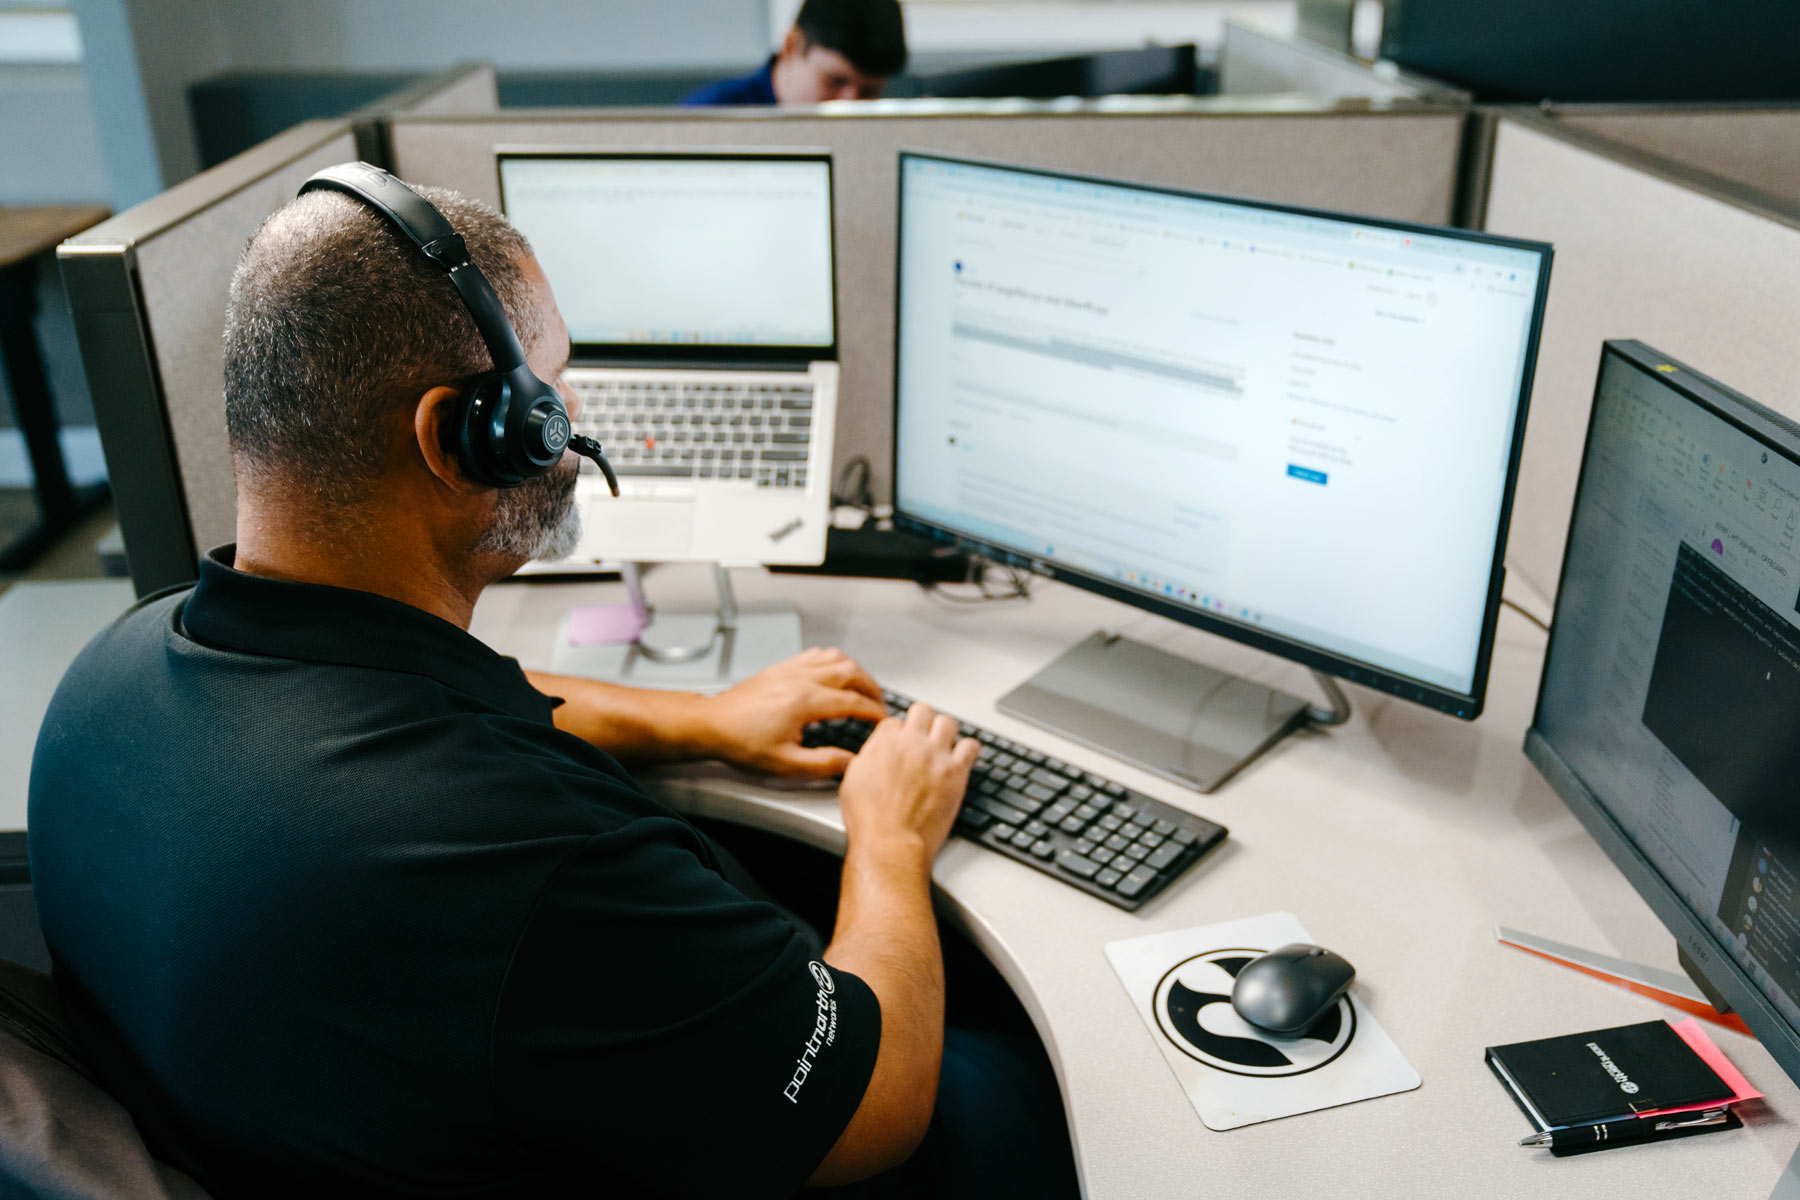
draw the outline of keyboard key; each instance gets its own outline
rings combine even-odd
[[[1030,814],[1014,807],[999,799],[988,797],[979,797],[973,802],[979,807],[983,808],[999,820],[1015,826],[1023,825],[1031,819]]]
[[[1058,828],[1071,835],[1080,835],[1086,827],[1086,822],[1072,814],[1058,823]]]
[[[787,450],[765,449],[760,452],[759,458],[761,462],[804,462],[807,457],[807,452],[803,450]]]
[[[771,435],[771,441],[775,444],[798,445],[805,446],[810,440],[808,433],[775,432]]]
[[[1175,831],[1176,827],[1175,823],[1166,819],[1156,820],[1152,827],[1154,832],[1165,837]]]
[[[1022,793],[1014,789],[1003,787],[998,795],[1000,800],[1025,812],[1034,814],[1039,812],[1043,807],[1042,800],[1027,793]]]
[[[1010,840],[1018,831],[1014,826],[1004,823],[994,824],[989,832],[989,836],[996,840]]]
[[[1146,888],[1156,878],[1156,872],[1150,868],[1141,866],[1127,875],[1115,885],[1115,889],[1126,898],[1134,898]]]
[[[1085,838],[1077,840],[1070,848],[1076,853],[1086,856],[1091,856],[1094,851],[1099,848],[1094,842]]]
[[[1024,850],[1030,850],[1037,840],[1023,830],[1019,830],[1010,840],[1012,845],[1016,848]]]
[[[960,827],[978,833],[993,823],[993,817],[985,811],[973,806],[966,806],[959,812],[956,823]]]
[[[1093,878],[1102,868],[1091,859],[1068,850],[1063,850],[1056,853],[1055,862],[1058,867],[1082,878]]]
[[[1089,857],[1103,865],[1111,863],[1116,856],[1115,852],[1101,846],[1089,853]]]
[[[799,399],[791,397],[781,400],[781,409],[787,411],[801,411],[810,412],[813,406],[812,399]]]
[[[1192,844],[1198,840],[1198,836],[1193,830],[1185,828],[1179,828],[1170,837],[1171,842],[1183,846]]]
[[[691,477],[694,472],[693,465],[655,465],[622,463],[615,466],[615,471],[621,477],[649,477],[682,478]]]
[[[1042,859],[1048,859],[1053,857],[1055,853],[1055,846],[1052,840],[1046,838],[1036,841],[1031,845],[1030,850],[1034,857]]]
[[[1104,887],[1113,887],[1122,877],[1121,872],[1109,868],[1101,871],[1095,876],[1094,881]]]
[[[1038,783],[1031,783],[1024,790],[1025,795],[1044,803],[1051,801],[1057,794],[1056,790]],[[1082,816],[1084,821],[1089,820],[1097,814],[1091,811],[1084,812],[1079,807],[1074,815]]]
[[[1032,770],[1029,777],[1032,782],[1048,789],[1054,793],[1064,790],[1068,784],[1067,779],[1060,775],[1046,768],[1039,768]],[[1070,797],[1078,800],[1085,798],[1071,791]]]
[[[1186,848],[1173,842],[1165,842],[1161,847],[1157,849],[1144,860],[1145,865],[1159,871],[1168,866],[1181,856]]]
[[[1133,843],[1124,850],[1120,852],[1122,857],[1137,861],[1141,861],[1149,856],[1151,850],[1141,844]]]

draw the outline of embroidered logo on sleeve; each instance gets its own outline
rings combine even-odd
[[[790,1102],[797,1104],[800,1092],[811,1072],[822,1049],[834,1044],[837,1027],[837,1003],[834,998],[835,982],[828,969],[816,960],[809,963],[808,969],[817,985],[815,1001],[815,1025],[796,1062],[796,1070],[782,1093]]]

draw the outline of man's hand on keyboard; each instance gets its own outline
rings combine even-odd
[[[958,739],[959,725],[955,718],[935,713],[928,704],[915,703],[904,717],[891,717],[878,724],[846,772],[839,792],[843,818],[851,847],[917,838],[930,860],[948,836],[980,747],[973,739]]]
[[[726,691],[705,700],[711,755],[754,769],[794,778],[827,778],[842,774],[854,758],[850,751],[834,747],[802,747],[801,736],[807,724],[848,716],[878,722],[888,715],[879,687],[864,669],[841,650],[813,648],[765,670]]]

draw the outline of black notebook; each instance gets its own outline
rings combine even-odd
[[[1713,1102],[1727,1103],[1735,1092],[1665,1021],[1657,1021],[1488,1048],[1485,1055],[1491,1068],[1540,1131]]]

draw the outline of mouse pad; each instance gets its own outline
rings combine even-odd
[[[1253,958],[1285,944],[1312,940],[1293,914],[1276,913],[1214,925],[1151,935],[1107,944],[1107,956],[1159,1048],[1206,1127],[1221,1131],[1418,1088],[1421,1078],[1356,996],[1356,987],[1305,1034],[1289,1038],[1266,1033],[1243,1021],[1229,1003],[1236,973]]]

